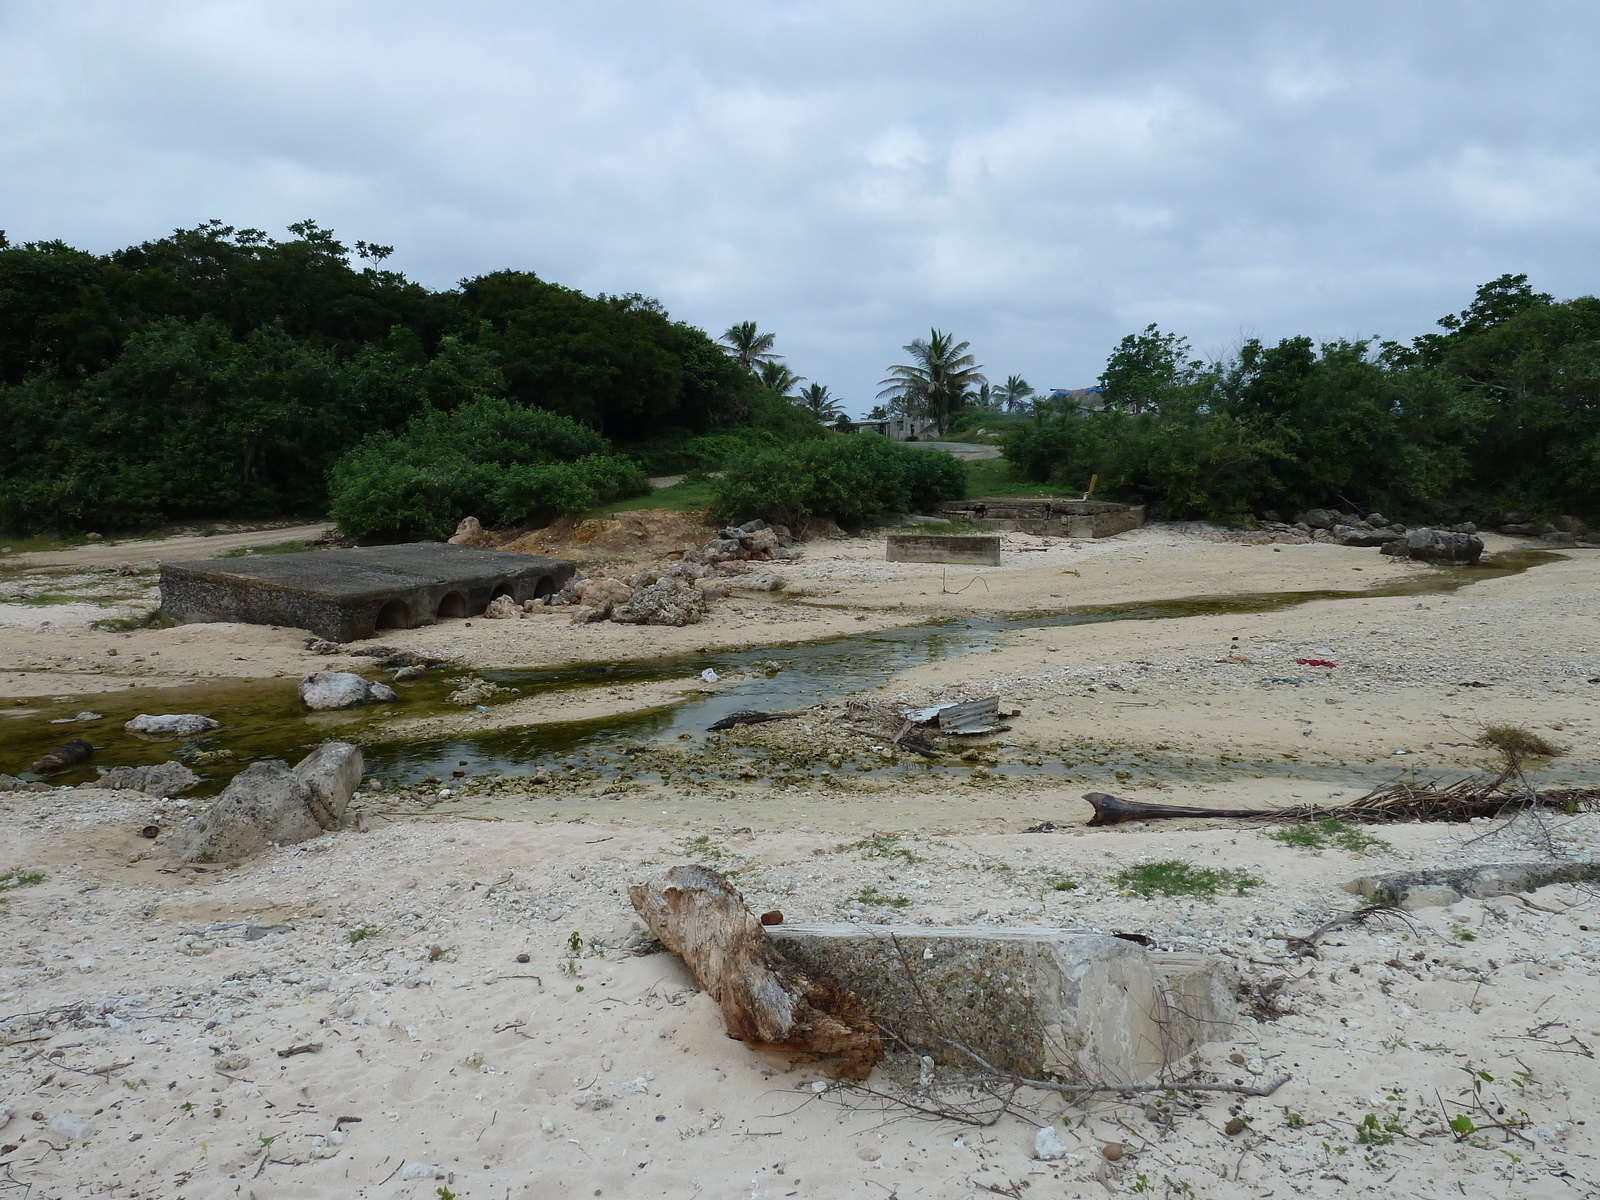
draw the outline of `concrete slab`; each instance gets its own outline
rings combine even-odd
[[[1237,1015],[1232,967],[1223,960],[1150,951],[1120,938],[1041,927],[965,927],[828,924],[777,925],[768,929],[783,954],[807,971],[827,974],[872,1003],[883,1026],[943,1065],[970,1070],[975,1064],[940,1038],[959,1042],[998,1068],[1028,1074],[1039,1072],[1069,1081],[1141,1083],[1205,1043],[1229,1037]]]
[[[995,535],[950,535],[918,533],[888,534],[886,561],[959,564],[970,565],[1000,565],[1000,538]]]
[[[558,591],[576,572],[573,564],[563,560],[435,543],[410,544],[227,559],[162,563],[160,578],[161,610],[182,623],[230,621],[302,628],[331,641],[346,642],[371,637],[377,630],[412,628],[446,618],[480,615],[494,596],[509,595],[518,603]]]
[[[941,509],[942,515],[986,528],[1045,536],[1068,536],[1078,538],[1102,538],[1143,526],[1146,519],[1146,507],[1106,501],[1050,498],[986,497],[947,503]]]

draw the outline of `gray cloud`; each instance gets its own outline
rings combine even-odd
[[[776,331],[792,366],[864,408],[902,343],[935,324],[966,337],[994,376],[1020,371],[1039,386],[1089,383],[1120,335],[1154,320],[1217,354],[1245,335],[1413,336],[1501,271],[1523,271],[1558,296],[1592,291],[1600,233],[1600,10],[1579,3],[1107,3],[693,2],[665,5],[629,0],[562,6],[504,2],[55,2],[0,9],[0,222],[15,240],[54,237],[102,251],[210,217],[272,230],[311,215],[346,236],[396,244],[396,266],[433,286],[508,265],[592,291],[642,291],[712,332],[747,316]]]

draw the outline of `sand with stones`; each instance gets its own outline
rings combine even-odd
[[[1534,827],[1395,825],[1364,852],[1296,850],[1258,830],[1224,825],[1082,829],[1089,787],[1165,802],[1243,804],[1350,796],[1402,762],[1460,771],[1493,765],[1472,737],[1485,721],[1522,723],[1567,748],[1547,777],[1580,779],[1596,768],[1592,697],[1600,688],[1600,574],[1592,551],[1567,551],[1564,560],[1446,593],[1317,601],[1279,611],[1028,630],[997,635],[997,649],[909,670],[869,697],[883,703],[998,693],[1022,715],[972,770],[855,772],[832,713],[756,744],[765,764],[755,779],[709,764],[628,785],[563,777],[548,785],[469,780],[459,795],[222,871],[175,870],[139,826],[174,828],[194,806],[90,789],[0,795],[5,862],[46,878],[5,892],[0,987],[3,1170],[41,1196],[256,1197],[754,1196],[1269,1195],[1572,1196],[1600,1189],[1594,1136],[1600,912],[1588,892],[1565,886],[1430,910],[1330,937],[1319,960],[1294,959],[1281,940],[1357,903],[1341,885],[1373,871],[1599,854],[1600,818],[1578,815]],[[1271,1098],[1044,1106],[1070,1149],[1059,1163],[1032,1159],[1034,1124],[1011,1116],[983,1130],[905,1119],[723,1036],[715,1010],[670,954],[639,956],[625,885],[676,862],[699,860],[731,872],[755,909],[780,908],[788,917],[1029,925],[1147,934],[1163,947],[1228,955],[1262,1003],[1198,1064],[1221,1080],[1291,1077]],[[882,538],[808,544],[784,596],[740,595],[685,631],[568,625],[557,619],[447,624],[384,639],[484,667],[612,660],[706,647],[772,644],[947,615],[1243,592],[1345,590],[1415,578],[1423,569],[1337,546],[1245,546],[1158,527],[1095,544],[1017,539],[999,571],[882,563]],[[296,633],[225,625],[107,635],[64,613],[47,628],[8,625],[0,649],[5,695],[18,698],[323,668]],[[1242,895],[1144,900],[1117,886],[1119,870],[1166,857],[1243,872],[1260,881]],[[1475,1070],[1484,1107],[1518,1129],[1450,1132]],[[598,715],[673,699],[655,684],[574,699]],[[1298,667],[1327,648],[1338,669]],[[1042,819],[1066,826],[1056,835],[1021,832]],[[246,925],[289,928],[245,940]]]

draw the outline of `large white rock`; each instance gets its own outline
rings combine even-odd
[[[124,728],[128,732],[171,737],[185,737],[197,735],[220,727],[220,722],[199,714],[170,714],[158,715],[142,714],[125,723]]]
[[[397,694],[385,684],[371,682],[356,674],[347,672],[314,672],[304,677],[299,686],[299,695],[304,704],[314,710],[334,710],[369,703],[397,700]]]

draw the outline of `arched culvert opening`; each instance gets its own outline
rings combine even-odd
[[[437,612],[437,618],[441,620],[445,619],[462,618],[467,615],[466,600],[464,595],[458,591],[451,591],[444,596],[440,602]]]
[[[399,600],[391,600],[383,605],[378,614],[375,623],[376,629],[410,629],[410,613],[405,603]]]
[[[534,590],[534,597],[541,598],[554,594],[556,590],[553,578],[548,576],[538,577]]]
[[[496,588],[491,599],[497,598],[503,595],[516,600],[515,592],[511,584],[507,583],[501,583]]]

